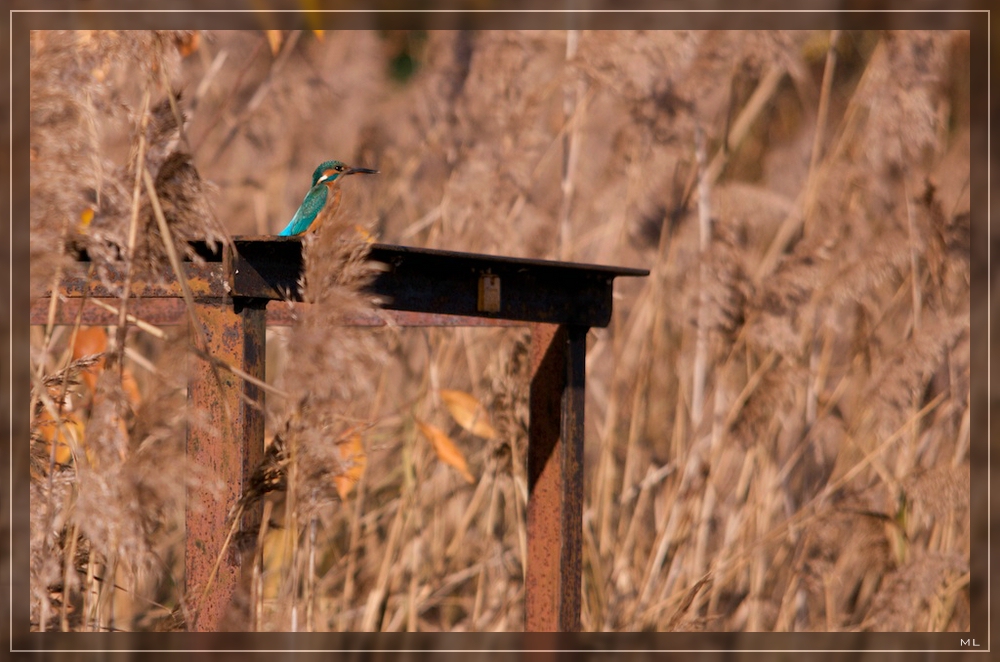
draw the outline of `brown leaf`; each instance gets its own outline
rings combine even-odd
[[[82,232],[88,228],[94,217],[95,211],[93,207],[88,206],[81,212],[80,221],[78,228]]]
[[[104,327],[94,326],[92,327],[81,327],[76,336],[73,347],[73,361],[86,356],[105,353],[107,346],[107,333]],[[93,393],[99,375],[105,366],[103,356],[98,362],[84,370],[81,377]]]
[[[497,434],[495,430],[490,423],[488,415],[482,404],[472,395],[462,391],[442,389],[440,393],[441,398],[456,422],[464,429],[475,435],[488,440],[496,439]]]
[[[182,57],[186,57],[198,50],[200,42],[200,31],[185,31],[175,38],[175,43]]]
[[[280,50],[283,38],[280,30],[267,30],[266,33],[267,38],[272,54],[276,56]]]
[[[350,495],[359,481],[366,466],[367,458],[360,434],[356,433],[343,437],[336,442],[336,449],[344,470],[341,474],[334,476],[335,486],[342,500],[346,500]]]
[[[73,347],[73,361],[87,356],[104,353],[107,349],[107,333],[105,327],[95,326],[93,327],[81,327],[78,332]],[[142,400],[137,383],[131,371],[125,366],[122,375],[122,389],[134,410]],[[97,380],[105,365],[104,357],[101,357],[99,361],[82,371],[82,377],[92,394],[95,390]]]
[[[457,469],[469,483],[474,483],[475,479],[469,470],[464,456],[447,434],[435,426],[417,419],[415,420],[421,432],[433,447],[439,459]]]
[[[107,334],[105,328],[100,326],[81,326],[74,341],[73,358],[75,360],[85,356],[102,353],[106,350],[107,344]]]
[[[42,409],[38,419],[37,430],[44,441],[46,457],[50,454],[53,441],[55,442],[55,460],[57,464],[67,465],[71,462],[74,449],[79,449],[83,447],[84,433],[84,426],[75,413],[67,412],[61,426],[53,420],[47,409]]]

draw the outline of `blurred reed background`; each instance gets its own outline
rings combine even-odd
[[[525,554],[527,334],[512,329],[357,329],[338,326],[345,315],[372,305],[363,297],[365,237],[415,246],[651,268],[649,279],[621,280],[611,327],[591,331],[588,346],[583,628],[595,631],[969,631],[970,579],[970,54],[968,32],[420,32],[34,32],[31,38],[31,294],[39,297],[82,245],[93,255],[97,275],[120,252],[139,279],[172,272],[143,172],[149,171],[174,244],[198,237],[224,243],[233,234],[277,234],[301,202],[314,166],[329,157],[382,172],[347,181],[339,222],[308,242],[305,294],[315,304],[293,327],[268,330],[268,431],[287,446],[279,456],[287,490],[266,494],[262,564],[251,593],[233,609],[233,627],[263,630],[509,631],[522,629]],[[194,596],[181,593],[184,489],[216,480],[184,460],[185,409],[188,338],[178,329],[32,328],[31,623],[44,630],[183,629]]]

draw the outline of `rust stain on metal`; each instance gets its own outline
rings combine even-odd
[[[583,501],[584,497],[583,468],[586,349],[587,327],[571,326],[567,328],[568,343],[566,349],[565,384],[561,400],[561,422],[560,455],[562,486],[560,563],[561,571],[560,631],[579,631],[581,627],[580,617],[581,611],[583,526]]]
[[[68,266],[58,292],[67,297],[118,298],[122,292],[109,289],[96,275],[89,274],[89,263],[79,262]],[[194,297],[219,298],[227,296],[225,276],[222,263],[197,263],[185,262],[183,268],[188,284]],[[170,275],[161,282],[145,282],[137,280],[133,282],[131,295],[135,297],[150,298],[180,298],[182,294],[181,288],[175,276]],[[123,283],[125,279],[125,266],[112,265],[107,267],[109,281],[116,283]]]
[[[127,313],[143,321],[156,326],[167,326],[185,324],[188,318],[184,301],[180,299],[162,298],[134,299],[130,298],[127,307]],[[101,325],[113,325],[118,323],[118,314],[99,306],[93,298],[83,299],[75,296],[61,301],[57,304],[54,321],[58,325],[73,325],[82,304],[83,308],[82,324],[90,326]],[[35,325],[47,324],[50,301],[49,297],[35,300],[30,309],[30,324]],[[121,300],[117,298],[103,298],[96,300],[115,309],[120,308]]]
[[[207,362],[192,358],[196,361],[189,386],[189,405],[194,411],[193,421],[189,425],[187,446],[189,459],[207,468],[222,481],[224,488],[222,499],[216,500],[205,490],[190,491],[186,519],[186,584],[188,595],[198,595],[205,585],[229,529],[226,519],[230,508],[243,494],[253,469],[263,456],[264,419],[262,411],[248,404],[241,395],[263,405],[263,395],[257,387],[226,371],[215,371]],[[264,306],[246,307],[237,313],[229,301],[214,303],[200,303],[196,307],[209,353],[260,379],[264,378],[263,352],[265,317]],[[243,564],[238,554],[231,552],[223,561],[199,614],[194,628],[200,631],[217,631],[240,582],[246,580],[241,571]],[[256,510],[244,516],[242,528],[255,526],[260,512]]]
[[[583,387],[577,375],[584,366],[586,328],[532,324],[531,364],[533,369],[530,397],[528,468],[529,500],[527,513],[528,555],[525,601],[525,630],[536,632],[578,631],[580,627],[582,516]]]
[[[559,507],[561,484],[558,465],[550,460],[559,448],[559,396],[563,387],[564,342],[560,342],[566,331],[553,325],[537,324],[532,326],[531,358],[532,376],[530,395],[528,466],[529,495],[527,509],[527,538],[528,554],[525,583],[525,631],[558,631],[559,577]]]

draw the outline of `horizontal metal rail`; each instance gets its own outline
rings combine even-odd
[[[356,314],[345,317],[343,322],[346,326],[369,327],[395,326],[402,327],[525,327],[524,321],[407,311],[379,310],[368,314]],[[82,306],[81,324],[88,326],[101,326],[118,324],[118,311],[121,302],[121,298],[93,297],[87,299],[62,295],[56,303],[53,322],[58,325],[73,325]],[[181,298],[159,298],[135,298],[128,301],[127,312],[131,319],[157,326],[186,325],[189,320],[186,304]],[[265,307],[266,326],[290,326],[302,315],[308,304],[298,302],[268,301]],[[30,324],[35,325],[46,325],[48,318],[51,299],[47,297],[36,300],[30,308]]]

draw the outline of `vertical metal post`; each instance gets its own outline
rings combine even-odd
[[[533,376],[531,381],[528,463],[529,500],[527,513],[528,555],[525,601],[525,630],[531,632],[571,632],[580,630],[582,557],[583,463],[586,327],[536,324],[532,326],[532,346],[531,353]]]
[[[189,491],[186,513],[185,581],[188,598],[198,603],[230,528],[226,520],[230,507],[240,498],[248,484],[252,472],[263,457],[264,433],[263,393],[258,387],[231,373],[199,358],[193,358],[196,363],[192,368],[188,391],[189,408],[192,418],[188,423],[187,452],[188,460],[206,469],[223,482],[223,494],[214,497],[203,489]],[[199,302],[196,309],[209,353],[259,379],[264,380],[265,356],[265,309],[262,301],[236,308],[231,299]],[[242,559],[231,545],[203,602],[192,629],[199,631],[218,631],[231,600],[241,581]],[[244,515],[242,527],[247,528],[259,521],[259,509]]]

